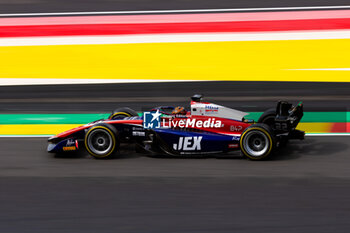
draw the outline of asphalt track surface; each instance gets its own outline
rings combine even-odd
[[[218,0],[214,1],[208,0],[192,0],[188,1],[184,0],[174,0],[170,1],[158,0],[107,0],[43,0],[0,0],[0,13],[14,13],[61,12],[102,11],[153,10],[202,9],[239,8],[252,8],[275,7],[289,7],[312,6],[325,6],[348,5],[350,1],[346,0],[306,0],[267,0],[263,1],[257,0],[238,0],[234,1],[230,0]]]
[[[77,156],[59,157],[46,153],[46,138],[0,138],[0,232],[136,232],[290,232],[350,232],[350,197],[350,137],[344,136],[330,137],[309,137],[304,141],[295,141],[280,151],[274,159],[269,161],[255,162],[243,159],[239,153],[225,157],[197,159],[151,158],[123,149],[121,157],[113,160],[96,160],[84,154]],[[199,82],[184,83],[122,84],[0,87],[0,113],[71,112],[107,112],[116,107],[129,106],[139,110],[157,105],[189,104],[189,97],[194,93],[202,93],[214,102],[232,107],[240,107],[244,110],[262,110],[275,105],[276,99],[305,100],[305,111],[345,111],[349,109],[349,84],[344,83]]]
[[[304,141],[295,141],[279,152],[273,160],[260,162],[245,160],[238,154],[225,158],[187,159],[155,158],[142,156],[131,151],[127,153],[131,148],[122,149],[122,157],[111,160],[96,160],[87,155],[59,157],[46,153],[46,138],[0,139],[1,154],[0,159],[0,232],[128,232],[132,233],[147,232],[228,232],[350,232],[350,197],[350,158],[349,137],[338,137],[309,137]]]
[[[190,96],[197,93],[204,95],[205,100],[244,111],[263,111],[269,108],[275,107],[278,100],[286,100],[295,103],[303,100],[306,111],[350,111],[350,83],[324,83],[280,82],[216,82],[191,82],[185,83],[181,82],[159,83],[125,84],[71,85],[25,86],[7,86],[0,87],[0,113],[94,113],[109,112],[116,108],[128,106],[138,111],[147,110],[156,106],[176,106],[181,105],[189,108]]]

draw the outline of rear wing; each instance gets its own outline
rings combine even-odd
[[[304,133],[305,132],[296,130],[296,128],[303,116],[303,103],[299,102],[297,106],[293,106],[293,105],[287,102],[283,101],[279,101],[277,105],[276,110],[275,126],[274,128],[277,134],[289,133],[292,138],[297,138],[301,139],[304,137]]]

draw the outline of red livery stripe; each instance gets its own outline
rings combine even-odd
[[[277,31],[306,30],[325,30],[350,29],[350,18],[342,18],[338,19],[315,19],[307,20],[253,21],[225,22],[190,23],[160,23],[138,24],[85,24],[63,25],[49,25],[27,26],[0,26],[0,37],[21,37],[44,36],[66,36],[89,35],[114,35],[137,34],[150,34],[173,33],[200,33],[223,32],[254,32]]]
[[[0,18],[0,26],[14,26],[63,25],[86,24],[138,24],[161,23],[189,23],[212,22],[224,22],[247,21],[261,21],[284,20],[298,20],[321,19],[350,18],[350,10],[329,10],[327,11],[290,11],[278,12],[230,13],[180,14],[145,15],[121,15],[99,16],[94,16],[52,17],[36,17],[14,18]]]

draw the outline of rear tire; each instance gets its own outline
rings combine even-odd
[[[276,146],[276,141],[271,129],[268,125],[264,124],[255,124],[246,128],[243,132],[241,136],[240,143],[240,147],[242,152],[244,156],[252,160],[263,160],[270,156],[273,152]]]
[[[276,115],[277,115],[276,110],[277,109],[269,109],[267,110],[262,114],[258,120],[258,123],[262,123],[267,125],[271,127],[272,128],[274,128]]]
[[[117,137],[117,133],[116,129],[112,126],[107,124],[98,124],[98,125],[91,127],[85,136],[85,146],[90,155],[97,159],[109,158],[113,157],[114,153],[118,150],[119,146],[119,141]]]
[[[138,116],[137,112],[136,112],[130,108],[126,107],[121,107],[123,108],[119,108],[113,111],[111,115],[107,118],[111,120],[115,120],[119,119],[120,120],[125,118],[126,117]]]

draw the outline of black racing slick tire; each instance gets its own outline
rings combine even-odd
[[[89,129],[86,134],[84,140],[86,149],[90,155],[97,159],[112,158],[117,150],[119,149],[119,143],[117,130],[113,126],[106,124],[97,124]]]
[[[249,126],[243,132],[241,136],[240,143],[240,147],[243,155],[247,158],[253,160],[263,160],[268,158],[273,153],[276,146],[276,140],[273,134],[271,129],[268,125],[264,124],[258,124],[260,123]]]
[[[112,114],[107,118],[111,120],[124,119],[126,117],[138,116],[137,112],[130,108],[126,107],[122,107],[122,108],[115,109],[112,113]]]
[[[271,127],[272,128],[276,127],[275,126],[275,119],[277,114],[276,113],[276,109],[270,109],[266,110],[260,117],[259,116],[258,123],[262,123],[267,125]]]

